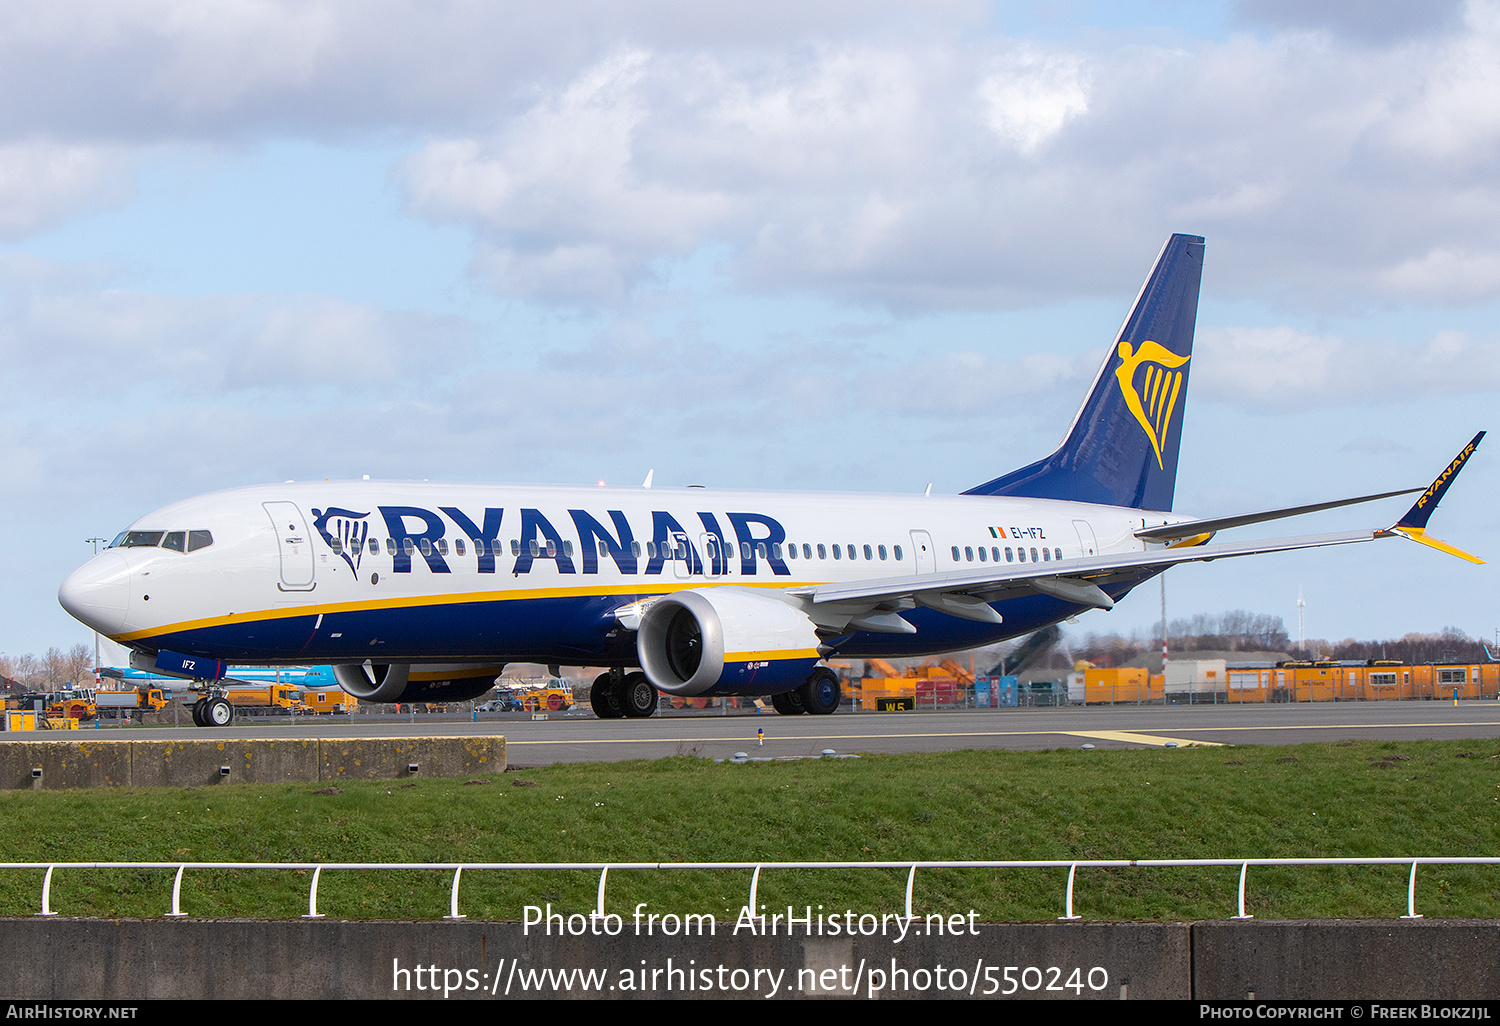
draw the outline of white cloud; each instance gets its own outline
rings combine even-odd
[[[21,400],[29,399],[26,382],[45,380],[67,381],[70,387],[106,388],[117,395],[141,389],[203,398],[260,389],[286,396],[315,389],[348,391],[400,381],[408,385],[451,375],[471,345],[471,328],[455,318],[395,311],[320,295],[285,296],[231,295],[183,297],[110,288],[108,271],[13,259],[0,263],[0,282],[6,295],[0,305],[0,359],[6,364],[5,384]]]
[[[0,144],[0,239],[18,239],[61,222],[83,211],[126,201],[134,190],[129,161],[117,146],[71,145],[32,140]]]
[[[1302,409],[1313,403],[1321,407],[1355,405],[1420,396],[1469,395],[1500,392],[1500,335],[1482,339],[1446,330],[1417,345],[1307,333],[1287,327],[1266,328],[1200,327],[1195,345],[1193,389],[1198,398],[1264,412]]]
[[[1104,31],[1058,43],[1001,36],[981,4],[773,4],[725,11],[679,2],[508,6],[459,3],[239,0],[209,12],[184,0],[77,2],[0,9],[0,148],[0,232],[16,237],[123,194],[133,154],[161,143],[211,145],[289,134],[327,141],[381,136],[422,140],[395,172],[413,212],[476,229],[476,268],[503,294],[567,303],[618,303],[655,278],[661,261],[718,246],[738,287],[769,291],[806,290],[893,307],[1022,304],[1129,289],[1147,255],[1171,229],[1210,236],[1210,286],[1223,294],[1290,297],[1313,306],[1340,307],[1372,300],[1467,303],[1500,294],[1500,0],[1477,0],[1426,19],[1387,5],[1374,12],[1302,14],[1280,1],[1241,4],[1241,13],[1274,32],[1153,48]]]
[[[1080,59],[1074,55],[1041,53],[1027,48],[996,61],[998,69],[980,82],[978,92],[987,109],[986,121],[996,133],[1026,155],[1034,155],[1041,146],[1058,133],[1066,122],[1086,113],[1088,109],[1087,78]]]

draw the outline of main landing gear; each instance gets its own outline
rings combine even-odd
[[[626,673],[617,668],[596,678],[590,689],[590,705],[599,719],[650,717],[656,713],[659,699],[658,692],[641,671]],[[771,696],[772,705],[781,715],[797,715],[805,713],[820,715],[832,714],[839,708],[842,698],[841,684],[836,674],[828,667],[817,667],[803,684],[792,690]]]
[[[837,675],[828,667],[818,667],[803,684],[793,690],[772,696],[772,705],[781,715],[796,715],[804,713],[819,715],[831,714],[838,709],[842,698],[841,686]]]
[[[617,668],[596,678],[590,690],[590,703],[595,715],[602,719],[623,718],[644,718],[652,716],[657,710],[659,698],[657,691],[643,672],[624,673],[622,669]]]
[[[202,727],[217,726],[228,726],[233,722],[234,714],[233,706],[224,696],[212,695],[198,700],[192,707],[192,714],[195,725]]]

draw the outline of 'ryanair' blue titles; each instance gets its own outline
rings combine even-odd
[[[1167,241],[1060,446],[1035,463],[949,497],[403,483],[363,481],[241,488],[174,503],[141,518],[63,583],[58,598],[73,616],[131,649],[133,664],[181,676],[202,676],[203,665],[329,663],[343,689],[366,701],[456,700],[478,696],[510,662],[609,668],[593,685],[592,706],[603,717],[651,715],[661,692],[679,695],[768,695],[782,713],[834,712],[841,690],[825,659],[931,655],[1014,638],[1091,609],[1109,609],[1130,590],[1176,563],[1402,536],[1478,562],[1426,533],[1427,519],[1483,432],[1442,473],[1406,516],[1389,528],[1237,544],[1208,543],[1219,530],[1400,494],[1394,492],[1208,519],[1172,512],[1204,247],[1198,236],[1174,235]]]

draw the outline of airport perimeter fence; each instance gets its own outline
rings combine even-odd
[[[906,870],[905,919],[916,920],[913,901],[917,870],[1010,869],[1068,869],[1061,921],[1082,920],[1074,909],[1074,881],[1079,868],[1113,870],[1143,868],[1240,867],[1237,912],[1233,919],[1248,920],[1245,902],[1250,867],[1409,866],[1405,919],[1422,919],[1416,911],[1417,870],[1420,865],[1500,865],[1500,857],[1379,857],[1371,858],[1272,858],[1002,861],[714,862],[519,863],[161,862],[2,862],[0,870],[45,869],[38,916],[47,917],[60,914],[50,906],[52,878],[57,870],[174,870],[169,918],[188,917],[181,907],[181,890],[184,874],[191,870],[311,871],[306,919],[325,918],[318,910],[318,887],[323,871],[417,870],[453,872],[448,912],[441,918],[460,921],[460,886],[465,872],[599,871],[596,905],[585,921],[606,920],[606,891],[610,871],[651,870],[660,871],[751,870],[746,908],[756,910],[761,873],[765,870]]]

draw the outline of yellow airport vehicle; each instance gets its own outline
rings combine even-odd
[[[265,685],[247,686],[226,686],[222,695],[240,712],[271,712],[282,711],[293,714],[304,710],[303,693],[300,687],[288,684],[270,683]]]
[[[523,710],[529,712],[557,712],[572,708],[574,704],[572,688],[556,687],[534,689],[518,697]]]

